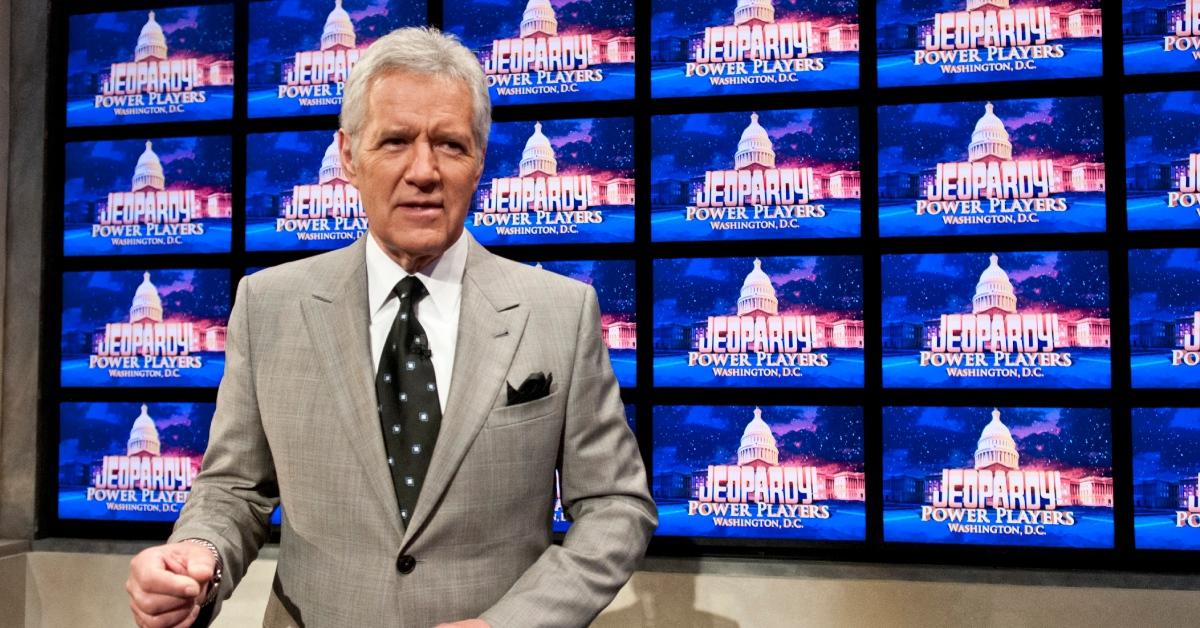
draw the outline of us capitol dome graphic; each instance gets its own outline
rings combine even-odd
[[[141,413],[134,422],[127,444],[127,456],[139,455],[160,456],[161,446],[159,435],[153,420],[148,414],[148,405],[141,404]]]
[[[132,181],[132,191],[137,192],[152,190],[160,191],[165,189],[165,177],[163,167],[159,158],[153,150],[151,141],[145,141],[145,150],[138,159]]]
[[[346,184],[348,181],[342,167],[336,131],[333,135],[333,141],[327,148],[324,154],[322,161],[318,179],[320,184]]]
[[[972,300],[972,313],[977,314],[1011,314],[1017,311],[1017,303],[1014,288],[1008,275],[998,264],[998,256],[993,253],[990,257],[990,264],[982,273],[976,287],[976,292]]]
[[[752,169],[774,169],[776,162],[776,154],[769,136],[765,128],[758,123],[759,117],[757,113],[752,113],[750,123],[744,130],[741,136],[735,156],[735,169],[739,170]]]
[[[738,301],[738,315],[743,316],[759,314],[770,316],[778,315],[778,301],[775,290],[768,275],[761,269],[761,260],[757,258],[754,261],[754,268],[746,277],[743,283]]]
[[[558,27],[557,19],[553,8],[548,0],[529,0],[524,11],[520,27],[520,36],[524,38],[539,35],[551,37],[557,35]]]
[[[544,133],[540,121],[534,123],[534,129],[525,144],[518,167],[518,176],[522,178],[559,177],[557,158],[551,141]],[[590,200],[592,206],[613,205],[635,205],[635,179],[627,177],[604,178],[608,175],[591,174]],[[477,186],[478,206],[483,207],[491,197],[492,181],[484,180]]]
[[[778,451],[776,440],[769,427],[762,419],[762,410],[755,406],[753,418],[746,426],[743,433],[738,451],[738,466],[778,466]]]
[[[734,25],[757,25],[773,23],[775,20],[773,0],[739,0],[734,10]]]
[[[997,408],[992,411],[992,420],[984,428],[978,441],[975,457],[974,468],[978,470],[1017,470],[1019,466],[1019,454],[1017,450],[1015,441],[1009,429],[1000,421],[1000,412]]]
[[[163,320],[163,307],[157,288],[150,280],[150,273],[145,271],[143,281],[136,290],[130,309],[130,323],[151,322],[160,324]]]
[[[145,141],[145,151],[138,158],[131,181],[131,191],[135,193],[149,194],[167,191],[163,164],[155,151],[151,141]],[[232,193],[224,191],[218,191],[206,194],[198,190],[179,190],[179,192],[191,192],[195,197],[196,204],[192,209],[192,218],[230,218],[232,213]]]
[[[353,24],[349,15],[342,7],[342,0],[335,0],[335,6],[326,19],[320,45],[322,50],[353,49],[356,44],[356,37]]]
[[[157,286],[153,283],[149,272],[144,272],[142,281],[135,291],[129,311],[129,323],[146,325],[164,323],[164,310]],[[205,323],[194,323],[193,335],[189,342],[188,351],[224,352],[227,326]],[[103,342],[106,331],[105,327],[98,327],[93,334],[92,351],[97,351],[98,344]]]
[[[519,176],[523,177],[538,176],[555,176],[557,172],[557,162],[551,142],[542,132],[542,124],[538,121],[535,125],[533,134],[527,139],[519,167]]]
[[[996,10],[1009,8],[1010,4],[1009,0],[967,0],[966,7],[967,11],[985,10],[992,9]]]
[[[760,122],[760,115],[751,112],[749,122],[740,135],[733,161],[735,170],[763,171],[777,169],[777,153],[769,133]],[[861,173],[857,170],[840,169],[829,172],[814,168],[811,173],[812,187],[809,191],[809,197],[814,201],[822,199],[861,199]],[[706,176],[701,172],[688,177],[686,185],[668,190],[657,188],[651,190],[651,203],[685,205],[694,203],[695,195],[706,187]]]
[[[985,113],[976,123],[968,150],[969,160],[973,162],[978,161],[1012,161],[1012,143],[1003,122],[993,111],[994,105],[989,101],[985,106]]]
[[[968,162],[988,164],[1014,161],[1014,149],[1011,137],[1000,117],[995,114],[993,102],[986,102],[984,113],[975,124],[967,150]],[[1050,185],[1050,193],[1077,192],[1103,192],[1105,188],[1105,167],[1103,162],[1081,161],[1068,165],[1069,161],[1055,159]],[[930,167],[922,170],[919,179],[919,189],[927,189],[936,175],[934,168]],[[899,192],[888,192],[895,195]]]
[[[134,61],[155,60],[166,60],[168,51],[165,36],[161,26],[155,20],[155,13],[151,10],[148,14],[148,20],[141,30],[138,38],[134,57]]]

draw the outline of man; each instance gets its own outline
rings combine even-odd
[[[227,363],[204,465],[168,544],[148,549],[133,559],[128,584],[134,618],[143,626],[185,626],[214,616],[267,537],[269,514],[281,500],[284,514],[277,571],[264,626],[562,627],[586,625],[613,598],[643,553],[657,518],[635,441],[625,424],[619,392],[600,334],[597,301],[591,287],[489,254],[462,229],[481,172],[491,114],[485,82],[475,57],[457,41],[430,29],[400,29],[380,39],[363,55],[347,84],[338,141],[344,170],[360,192],[370,232],[350,247],[256,273],[241,280],[228,331]],[[561,547],[549,544],[554,468],[560,468],[562,505],[574,522]]]

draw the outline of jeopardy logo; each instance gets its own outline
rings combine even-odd
[[[1105,225],[1105,173],[1099,104],[1097,99],[1042,99],[984,103],[956,103],[891,107],[881,109],[880,188],[880,230],[882,235],[904,235],[1097,231]],[[924,133],[914,133],[909,120],[949,131],[967,116],[975,122],[968,141],[965,133],[959,160],[946,161],[943,146],[930,146]],[[1073,128],[1078,137],[1046,130],[1051,125],[1057,129]],[[930,121],[931,114],[944,117],[936,123]]]
[[[301,249],[306,250],[333,248],[358,239],[367,229],[367,218],[358,192],[343,169],[336,133],[316,131],[257,135],[247,137],[247,150],[250,158],[247,176],[247,248],[251,250]],[[319,164],[313,160],[316,154],[322,154]]]
[[[1068,385],[1072,387],[1101,387],[1109,384],[1111,328],[1107,312],[1106,282],[1101,278],[1090,279],[1095,286],[1075,285],[1090,282],[1086,276],[1095,260],[1075,261],[1065,252],[1043,256],[1042,263],[1011,273],[1001,266],[999,255],[993,254],[977,279],[968,314],[932,308],[884,316],[884,383],[888,386],[996,386],[1000,387]],[[897,266],[911,264],[926,268],[931,262],[918,256],[888,256],[884,261],[885,310],[900,309],[907,302],[938,303],[938,297],[920,297],[920,293],[936,289]],[[1080,301],[1097,304],[1087,308],[1066,302],[1020,307],[1013,275],[1031,283],[1031,298],[1054,285],[1064,301],[1078,290]],[[978,259],[977,255],[965,254],[953,256],[965,264]],[[1083,258],[1098,254],[1076,253]],[[920,322],[907,320],[920,315]]]
[[[654,119],[651,192],[652,234],[655,240],[691,240],[858,236],[860,228],[861,182],[858,155],[858,120],[853,109],[821,109],[769,111],[761,113],[725,113],[661,116]]]
[[[425,1],[397,2],[393,0],[325,0],[312,6],[281,0],[257,3],[251,13],[248,109],[252,117],[296,114],[339,113],[345,82],[364,50],[380,36],[398,27],[424,23],[426,16]]]
[[[58,480],[58,515],[65,519],[173,521],[184,505],[200,468],[214,405],[201,403],[84,403],[62,403],[60,408],[61,439]]]
[[[162,455],[158,429],[148,413],[148,405],[142,404],[140,414],[133,422],[125,454],[104,456],[87,492],[86,500],[128,504],[160,504],[178,508],[185,502],[200,465],[200,457],[169,455]]]
[[[62,382],[64,386],[88,386],[104,384],[122,384],[136,386],[175,386],[216,385],[223,369],[228,305],[228,275],[219,271],[156,271],[171,278],[163,289],[153,283],[151,272],[144,272],[126,308],[116,302],[119,290],[126,287],[134,274],[126,271],[85,273],[70,273],[64,277],[64,308]],[[84,317],[100,318],[105,310],[121,312],[121,320],[109,318],[96,327]],[[164,305],[187,303],[190,311],[173,311]]]
[[[71,18],[71,48],[68,87],[68,125],[77,125],[127,121],[194,120],[227,117],[231,112],[234,67],[232,55],[232,6],[204,6],[157,11],[78,15]],[[90,103],[82,103],[83,87],[92,84]],[[140,15],[141,25],[134,42],[132,32]],[[133,51],[132,60],[126,57],[130,44]]]
[[[626,119],[584,119],[547,122],[553,129],[548,137],[543,122],[498,124],[492,145],[496,147],[493,163],[477,189],[476,208],[467,220],[472,232],[482,243],[585,242],[622,241],[632,239],[635,192],[631,150],[616,140],[632,138],[632,122]],[[528,134],[518,160],[511,146],[499,147],[498,142],[511,138],[519,144],[523,134]]]
[[[632,97],[634,56],[633,7],[630,1],[603,2],[596,0],[577,0],[573,2],[529,0],[519,15],[511,10],[520,3],[495,4],[478,0],[452,0],[445,4],[445,29],[457,34],[477,53],[495,104],[507,104],[625,98]]]
[[[880,86],[888,86],[1096,75],[1100,73],[1102,22],[1099,0],[1072,0],[1053,4],[1016,0],[929,0],[924,2],[902,3],[881,7],[878,13],[878,66]]]
[[[837,540],[861,539],[865,528],[863,519],[866,485],[862,464],[862,411],[856,408],[814,407],[765,407],[664,406],[656,407],[653,493],[661,511],[658,534],[685,536],[786,538]]]
[[[735,4],[729,0],[655,0],[652,40],[652,87],[656,97],[712,94],[747,93],[853,88],[858,86],[859,27],[856,3],[836,3],[823,7],[810,3],[781,3],[770,0],[738,0]]]
[[[792,285],[782,293],[790,297],[811,292],[810,301],[781,302],[774,280],[763,268],[763,260],[755,259],[741,286],[734,313],[728,313],[728,299],[715,298],[707,315],[699,320],[690,317],[693,311],[669,312],[668,307],[679,308],[675,295],[690,288],[687,282],[678,281],[668,266],[688,262],[668,259],[656,265],[656,278],[664,275],[657,292],[655,379],[658,385],[703,385],[707,383],[747,386],[830,386],[861,385],[864,335],[858,279],[862,269],[850,258],[768,258],[773,271],[801,285]],[[820,264],[835,266],[852,275],[834,279]],[[690,299],[698,307],[708,304],[708,297]],[[810,283],[832,282],[828,289],[817,288]],[[733,266],[743,260],[715,260]],[[799,261],[802,266],[789,268],[787,263]],[[689,316],[687,325],[681,323],[682,316]],[[845,310],[828,308],[837,303]],[[676,290],[666,288],[670,282]]]
[[[885,410],[885,486],[885,538],[890,541],[925,541],[955,543],[1096,546],[1111,546],[1113,494],[1109,447],[1100,430],[1108,421],[1094,410],[1022,409],[1013,413],[1022,415],[1022,425],[1008,426],[1000,409],[992,409],[990,423],[968,417],[981,411],[974,408],[889,408]],[[977,430],[973,457],[968,466],[955,465],[930,468],[935,463],[962,455],[972,430]],[[935,437],[941,439],[918,451],[904,448]],[[1075,415],[1094,415],[1100,425],[1086,424]],[[1082,442],[1064,447],[1056,444],[1072,437]],[[1027,454],[1026,447],[1040,448]]]
[[[191,137],[144,141],[83,142],[67,145],[67,180],[64,188],[64,249],[67,255],[93,255],[111,253],[219,252],[229,250],[232,206],[229,171],[231,144],[227,137]]]

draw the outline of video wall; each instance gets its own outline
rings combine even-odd
[[[1193,559],[1200,542],[1200,173],[1200,1],[946,0],[864,3],[853,0],[526,0],[245,0],[124,3],[54,7],[52,100],[46,221],[50,251],[42,417],[58,479],[41,503],[43,528],[57,535],[124,537],[173,522],[201,465],[223,369],[227,321],[237,280],[262,268],[331,250],[368,236],[367,211],[341,164],[336,134],[345,81],[368,45],[398,26],[435,25],[456,36],[479,58],[495,108],[485,168],[464,226],[496,253],[593,285],[600,300],[601,330],[662,518],[652,553],[821,553],[865,560],[1015,561],[1038,566],[1054,551],[1123,568]],[[547,517],[561,534],[571,523],[558,504]]]

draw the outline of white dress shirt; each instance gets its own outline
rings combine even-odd
[[[414,274],[424,284],[429,294],[415,304],[417,319],[425,331],[431,351],[441,409],[445,412],[453,367],[461,300],[462,282],[467,255],[467,239],[461,235],[439,258],[416,273],[408,272],[385,253],[370,233],[365,244],[369,302],[371,350],[375,371],[378,371],[384,344],[399,310],[399,301],[392,292],[396,284],[410,274]]]

